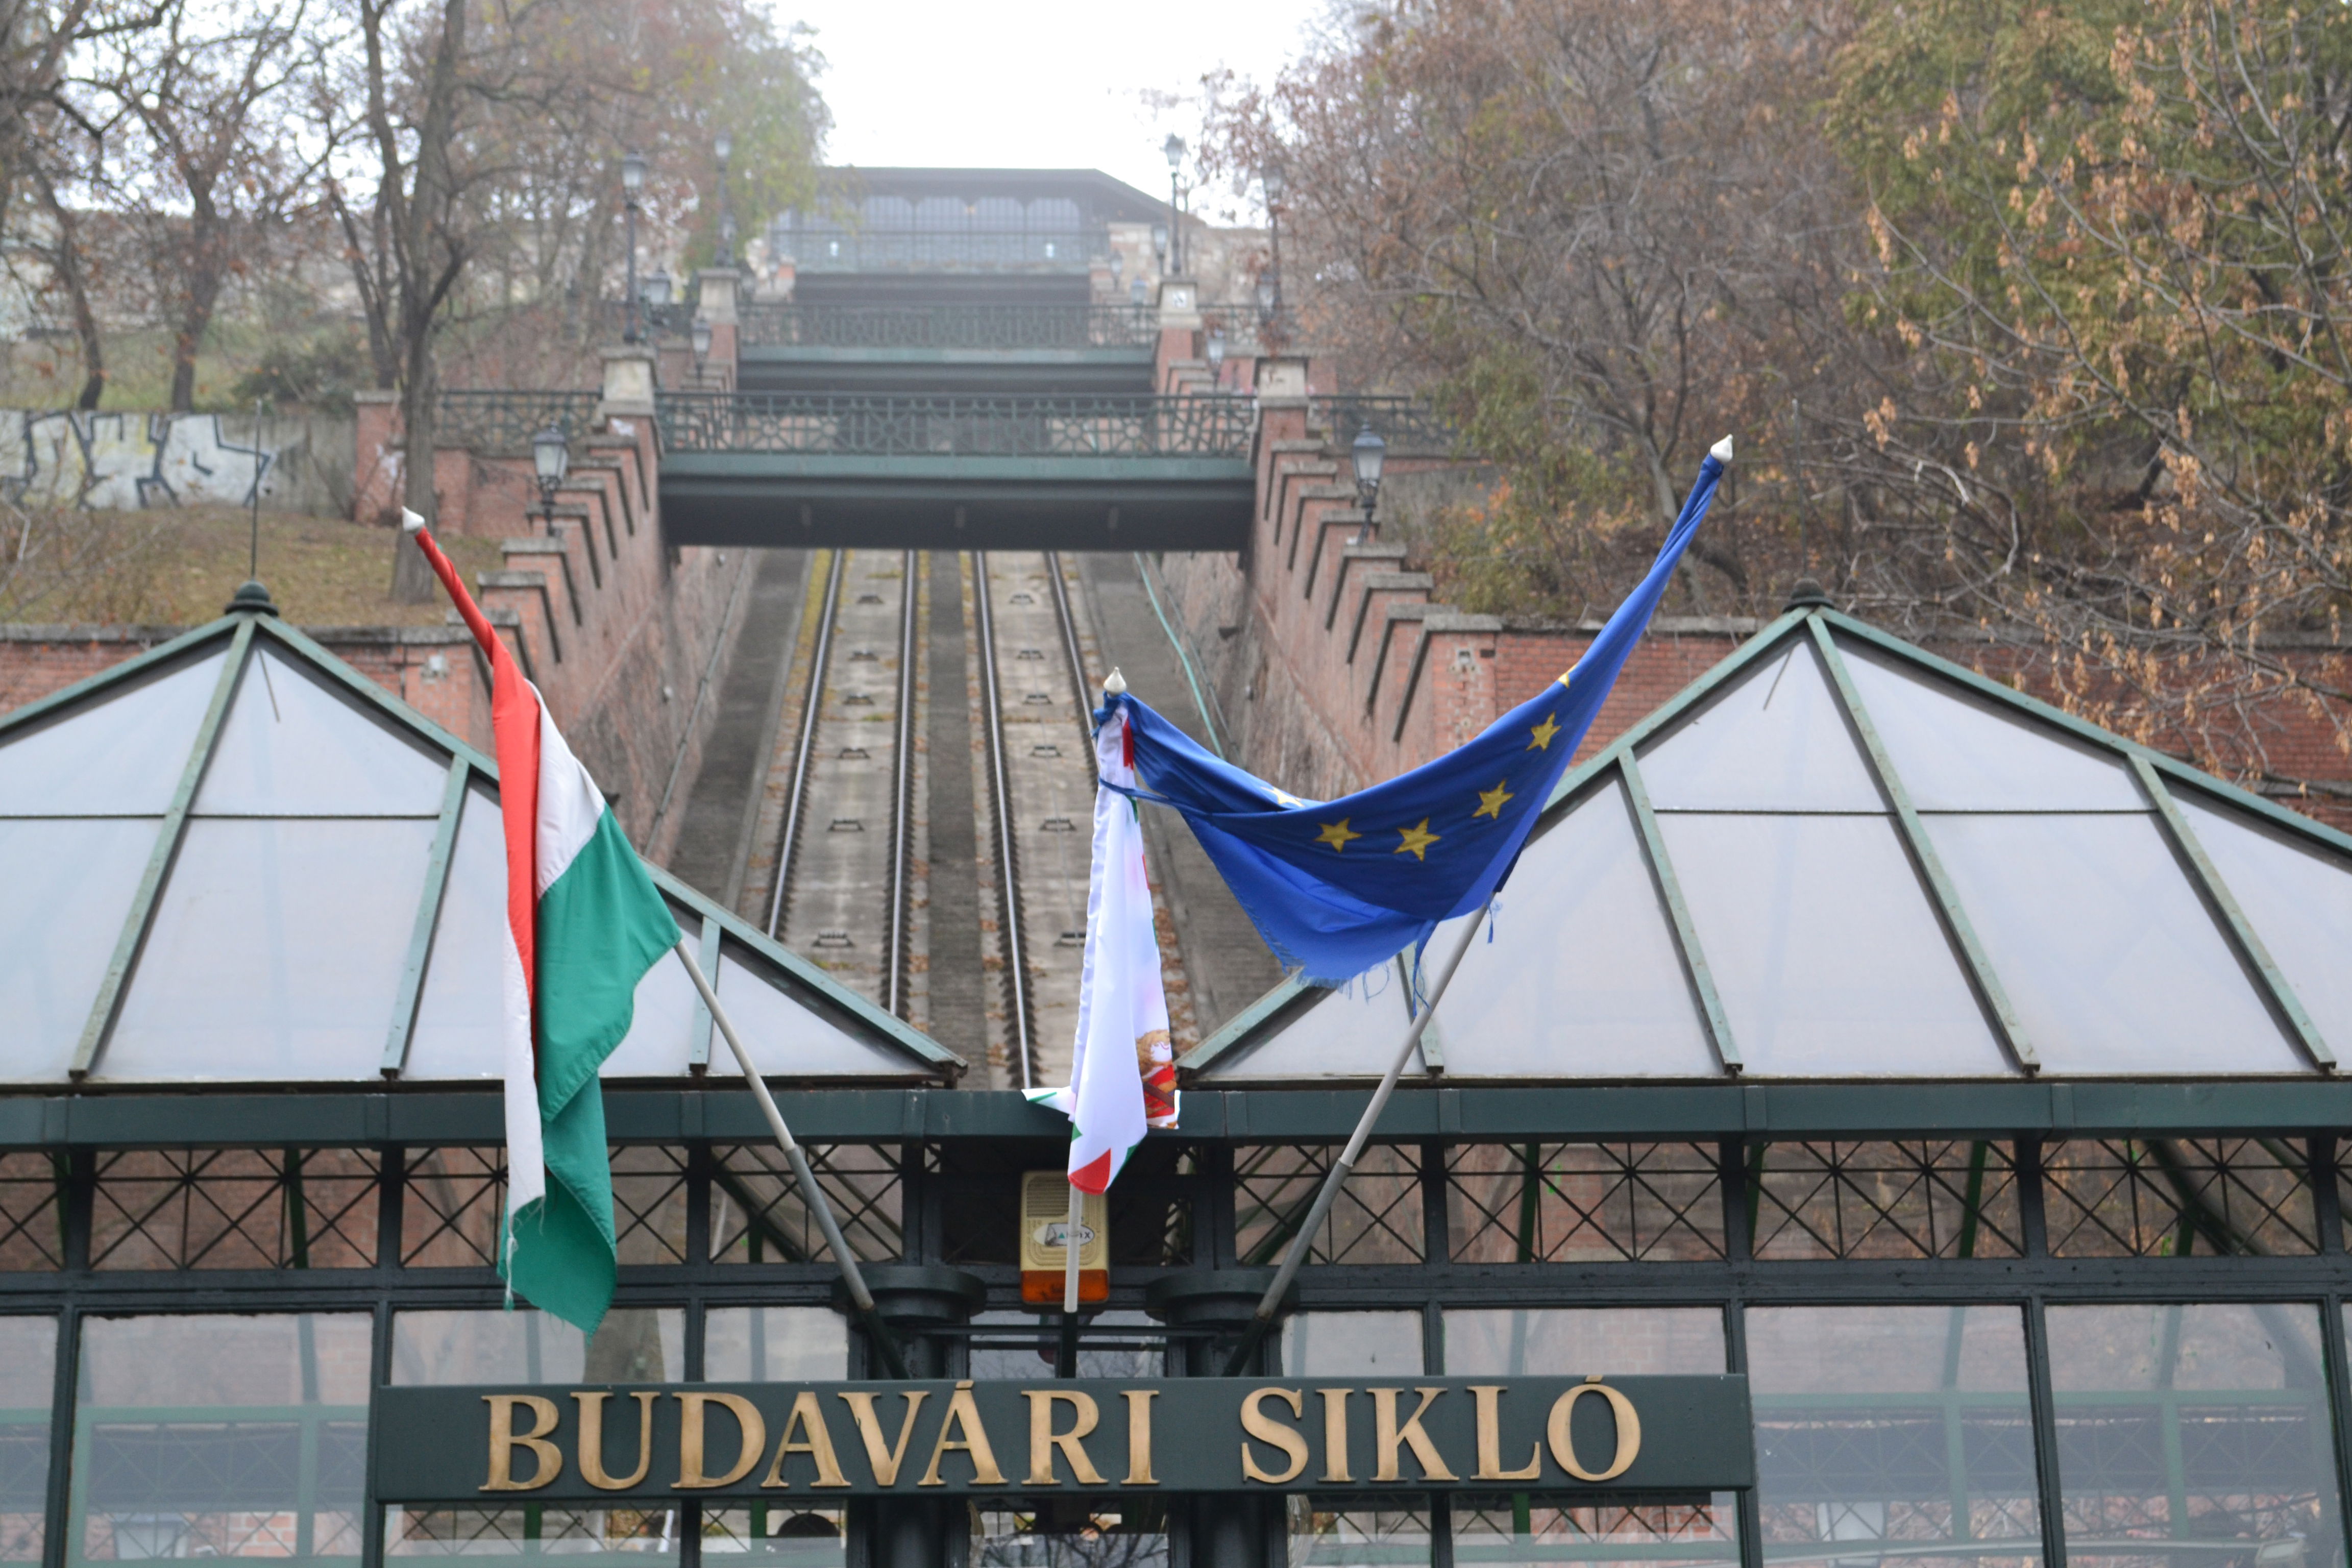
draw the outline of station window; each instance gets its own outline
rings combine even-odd
[[[824,1246],[782,1150],[770,1143],[714,1148],[709,1236],[712,1259],[719,1262],[793,1263],[823,1257]],[[890,1261],[904,1256],[900,1155],[897,1145],[806,1145],[803,1146],[850,1247],[861,1261]]]
[[[0,1271],[52,1270],[62,1268],[65,1238],[64,1156],[42,1151],[0,1152]]]
[[[1759,1465],[1759,1506],[1767,1560],[1831,1564],[1893,1561],[1947,1568],[1990,1568],[2039,1563],[2041,1523],[2022,1312],[2017,1306],[1750,1308],[1745,1318]]]
[[[1423,1259],[1423,1223],[1418,1150],[1408,1145],[1367,1144],[1354,1173],[1310,1244],[1308,1262],[1318,1264],[1415,1264]],[[1259,1266],[1277,1262],[1340,1150],[1337,1145],[1265,1145],[1236,1149],[1234,1168],[1235,1252],[1243,1266]]]
[[[2323,1370],[2319,1311],[2310,1303],[2053,1306],[2047,1318],[2068,1568],[2138,1568],[2189,1561],[2231,1568],[2338,1568],[2345,1550],[2332,1460],[2332,1426]]]
[[[44,1316],[0,1317],[0,1563],[41,1561],[46,1541],[51,1406],[56,1375],[57,1321]]]
[[[2019,1257],[2023,1251],[2017,1182],[2009,1144],[1988,1141],[1777,1142],[1752,1148],[1749,1192],[1754,1255],[1760,1258],[1956,1258]]]
[[[101,1153],[98,1158],[90,1243],[90,1264],[105,1270],[368,1268],[377,1263],[379,1156],[373,1151],[355,1149],[136,1149]]]
[[[356,1563],[360,1555],[372,1320],[364,1313],[336,1314],[154,1315],[83,1321],[68,1557],[89,1562],[163,1557],[298,1558],[312,1563]]]
[[[503,1146],[411,1149],[404,1155],[401,1261],[406,1267],[494,1267],[506,1178]]]
[[[2317,1248],[2314,1207],[2300,1143],[2273,1138],[2075,1140],[2051,1143],[2043,1152],[2045,1205],[2051,1253],[2059,1257],[2137,1257],[2313,1254]]]
[[[1453,1261],[1472,1263],[1670,1260],[1707,1261],[1724,1257],[1723,1219],[1717,1152],[1711,1146],[1687,1143],[1470,1144],[1453,1146],[1447,1159],[1448,1226]]]

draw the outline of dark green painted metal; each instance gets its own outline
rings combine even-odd
[[[2209,857],[2157,769],[2145,756],[2134,755],[2130,760],[2137,778],[2155,806],[2167,833],[2221,921],[2237,956],[2262,982],[2273,1006],[2314,1063],[2323,1070],[2333,1071],[2337,1065],[2336,1057]]]
[[[593,433],[601,395],[596,391],[487,390],[443,389],[436,396],[435,437],[439,443],[461,444],[475,451],[529,451],[537,434],[551,426],[576,439]]]
[[[880,351],[1152,350],[1159,332],[1158,310],[1150,305],[1076,303],[965,302],[894,305],[838,305],[751,300],[739,310],[742,343],[751,348]]]
[[[443,900],[460,816],[465,805],[471,766],[463,757],[453,757],[449,763],[445,793],[427,863],[380,1068],[386,1078],[396,1078],[404,1067]]]
[[[1813,641],[1831,676],[1832,688],[1862,743],[1869,768],[1893,808],[1899,831],[1915,868],[1925,882],[1947,937],[1958,956],[2000,1043],[2019,1068],[2029,1074],[2040,1071],[2040,1061],[2022,1022],[1982,945],[1866,707],[1825,620],[1818,614],[1807,616]]]
[[[662,394],[656,403],[665,453],[735,451],[839,457],[1086,458],[1114,461],[1171,458],[1248,458],[1255,422],[1255,401],[1239,397],[1132,395],[910,395],[740,392]]]
[[[1712,1048],[1727,1074],[1738,1074],[1744,1065],[1706,958],[1701,942],[1664,840],[1633,752],[1629,748],[1618,752],[1615,759],[1649,870],[1669,919],[1672,935]]]
[[[1256,1040],[1261,1032],[1279,1017],[1286,1017],[1292,1005],[1321,988],[1307,986],[1294,975],[1284,979],[1188,1052],[1176,1065],[1185,1082],[1194,1081],[1198,1075]]]
[[[119,1012],[124,988],[152,924],[155,908],[184,837],[188,815],[252,646],[256,616],[240,616],[219,677],[163,819],[68,1070],[78,1080],[90,1071]]]
[[[710,1059],[715,1024],[698,990],[693,1005],[688,1042],[688,1062],[689,1072],[698,1075],[706,1071]],[[719,922],[706,919],[702,923],[698,961],[715,987],[719,972],[722,930]]]
[[[1161,454],[1124,457],[1081,454],[863,454],[690,448],[665,454],[662,477],[665,491],[683,482],[708,489],[714,481],[764,483],[797,479],[867,484],[935,482],[944,474],[965,485],[1057,487],[1093,482],[1123,489],[1138,484],[1231,483],[1236,477],[1254,481],[1254,474],[1244,456]]]

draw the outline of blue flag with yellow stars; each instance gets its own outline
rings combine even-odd
[[[1305,801],[1213,756],[1130,694],[1108,695],[1097,723],[1123,710],[1139,785],[1128,794],[1179,810],[1278,959],[1313,984],[1337,985],[1423,942],[1440,921],[1480,910],[1507,876],[1542,807],[1608,695],[1716,492],[1731,451],[1728,437],[1703,460],[1697,480],[1646,577],[1612,616],[1572,669],[1468,742],[1422,767],[1335,801]]]

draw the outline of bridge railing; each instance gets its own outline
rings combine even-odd
[[[1150,306],[1119,305],[986,303],[856,307],[755,301],[740,310],[740,341],[747,347],[904,348],[982,349],[1149,347],[1157,337],[1157,313]]]
[[[436,411],[436,441],[463,445],[478,452],[529,450],[535,435],[551,426],[575,439],[592,433],[600,396],[597,391],[505,390],[444,390],[438,392]]]
[[[1109,254],[1108,231],[1102,227],[1034,229],[965,227],[943,228],[847,228],[826,224],[779,225],[771,230],[771,247],[792,258],[801,273],[959,270],[1087,273],[1094,258]]]
[[[1308,427],[1339,447],[1347,447],[1367,425],[1382,438],[1391,455],[1453,456],[1462,447],[1461,435],[1427,403],[1404,395],[1337,395],[1310,397],[1308,407]]]
[[[656,406],[665,449],[672,453],[717,452],[889,457],[1249,457],[1255,403],[1247,397],[919,397],[680,393],[662,395]]]

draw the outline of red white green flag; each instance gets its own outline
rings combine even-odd
[[[1072,1118],[1067,1179],[1083,1192],[1104,1194],[1150,1127],[1174,1127],[1178,1111],[1171,1046],[1152,900],[1136,805],[1118,789],[1137,787],[1132,742],[1124,711],[1114,710],[1096,731],[1098,776],[1108,787],[1098,787],[1095,814],[1087,920],[1071,1085],[1033,1092],[1030,1098]]]
[[[588,773],[569,750],[541,701],[415,512],[403,517],[488,660],[509,876],[507,939],[502,952],[505,1101],[509,1185],[499,1268],[512,1292],[592,1335],[610,1304],[617,1274],[612,1186],[598,1069],[630,1030],[636,984],[680,935],[673,917]]]

